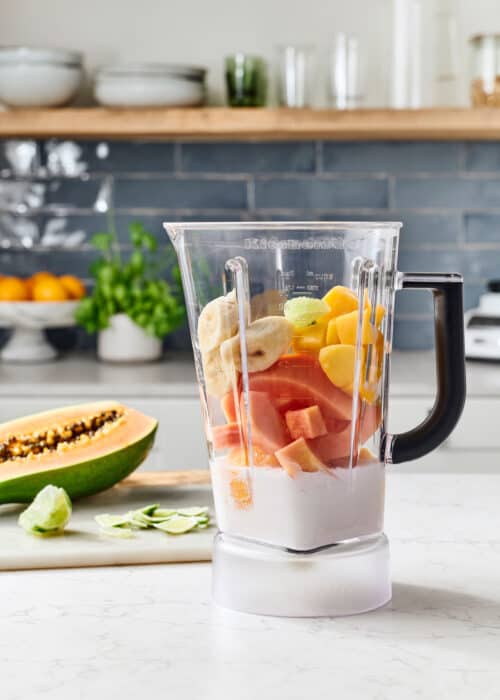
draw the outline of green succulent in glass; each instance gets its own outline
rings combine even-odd
[[[263,59],[239,53],[232,56],[227,57],[225,63],[225,72],[228,102],[231,107],[261,107],[265,105],[266,101],[267,84],[266,65]]]

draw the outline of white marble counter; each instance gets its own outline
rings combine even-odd
[[[161,362],[141,365],[115,365],[97,362],[92,354],[71,354],[57,361],[32,365],[0,364],[0,396],[28,397],[33,396],[116,396],[185,397],[198,396],[191,353],[170,353]],[[393,352],[391,368],[391,395],[396,396],[435,396],[435,360],[433,352]],[[467,362],[468,394],[478,396],[500,396],[500,364]]]
[[[353,618],[301,620],[254,617],[215,609],[210,602],[210,564],[191,564],[38,572],[5,573],[0,576],[0,697],[4,700],[134,700],[138,698],[201,697],[207,700],[268,700],[296,700],[329,698],[371,700],[440,699],[494,700],[500,695],[500,476],[472,475],[420,475],[396,473],[389,476],[387,529],[392,545],[394,598],[385,609]]]

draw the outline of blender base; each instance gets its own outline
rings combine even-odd
[[[391,598],[389,543],[386,536],[382,534],[368,540],[336,545],[311,553],[294,553],[232,537],[219,533],[215,538],[213,560],[213,597],[215,602],[223,607],[243,612],[265,615],[296,617],[310,617],[350,615],[370,611],[386,604]]]

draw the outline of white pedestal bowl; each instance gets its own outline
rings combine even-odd
[[[74,314],[79,301],[64,301],[60,302],[0,302],[0,328],[11,328],[13,332],[0,353],[0,358],[5,362],[28,363],[41,362],[51,360],[57,357],[57,353],[47,340],[43,331],[48,328],[70,327],[75,325]]]

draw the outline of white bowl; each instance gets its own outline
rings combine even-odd
[[[27,47],[0,47],[0,101],[11,107],[31,108],[40,107],[53,107],[67,104],[76,94],[83,78],[82,59],[80,53],[63,50],[51,49],[34,49]]]
[[[167,64],[141,64],[129,66],[117,66],[101,70],[96,76],[94,91],[95,98],[100,104],[110,107],[178,107],[197,106],[203,104],[205,96],[205,70],[186,66],[178,66]]]
[[[54,359],[57,355],[56,351],[47,341],[43,332],[45,328],[66,327],[75,326],[75,311],[78,305],[79,301],[65,301],[61,302],[0,302],[0,327],[13,328],[13,333],[0,353],[1,359],[8,362],[36,362]]]

